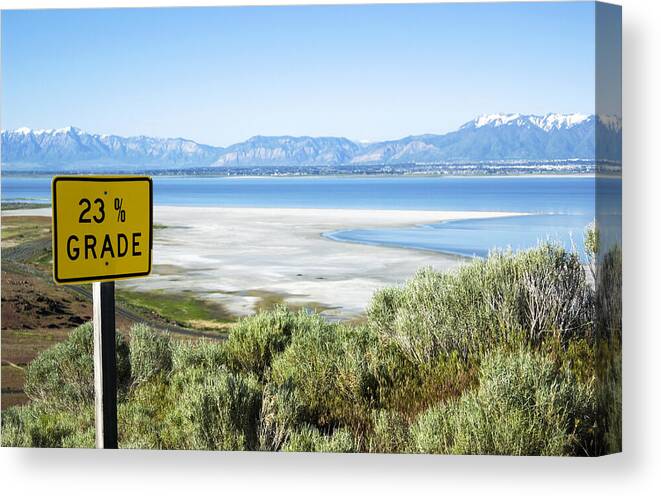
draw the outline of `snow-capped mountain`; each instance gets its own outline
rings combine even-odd
[[[4,170],[110,170],[117,167],[140,169],[200,167],[283,166],[336,166],[356,164],[412,164],[464,161],[597,159],[621,160],[621,118],[608,115],[558,114],[534,115],[512,114],[494,114],[480,116],[451,133],[411,136],[396,140],[370,143],[358,143],[342,137],[326,137],[256,136],[246,141],[224,148],[205,145],[181,138],[126,137],[88,133],[73,127],[58,129],[35,129],[23,128],[2,132],[2,165]]]
[[[363,152],[352,159],[352,163],[372,164],[381,163],[428,163],[454,161],[533,160],[596,159],[621,160],[621,119],[611,116],[601,116],[596,120],[594,115],[570,114],[548,114],[543,116],[515,114],[494,114],[480,116],[462,126],[456,131],[441,135],[428,135],[412,136],[398,140],[367,145]],[[599,153],[595,152],[597,140],[599,144]]]
[[[518,127],[536,127],[548,132],[554,130],[567,129],[581,124],[589,120],[591,116],[584,114],[560,114],[532,115],[525,115],[515,113],[511,114],[499,114],[483,115],[470,122],[461,127],[471,127],[478,128],[486,126],[496,127],[508,125],[514,125]]]
[[[90,168],[119,165],[153,167],[176,167],[212,163],[222,149],[200,144],[193,141],[180,138],[165,139],[141,136],[127,138],[113,135],[91,134],[74,127],[57,129],[37,129],[21,128],[11,131],[2,131],[2,159],[3,167],[22,164],[27,168],[34,166],[38,168],[61,168],[78,167],[88,164]]]

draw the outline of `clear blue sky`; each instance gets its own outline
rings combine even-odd
[[[214,145],[227,145],[257,135],[345,136],[357,140],[381,140],[415,134],[448,132],[481,113],[594,112],[594,5],[590,3],[511,3],[503,4],[380,5],[313,7],[277,7],[16,11],[2,12],[2,128],[74,126],[95,132],[128,135],[179,136]]]

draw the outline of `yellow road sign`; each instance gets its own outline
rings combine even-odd
[[[151,272],[152,230],[152,182],[150,177],[138,176],[57,176],[52,181],[54,281],[59,284],[112,280],[145,276]]]

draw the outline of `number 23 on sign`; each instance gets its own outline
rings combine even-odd
[[[140,176],[58,176],[53,179],[52,188],[53,212],[53,247],[54,279],[59,284],[110,280],[146,276],[151,270],[152,228],[152,178]]]

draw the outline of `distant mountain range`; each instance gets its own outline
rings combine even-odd
[[[613,116],[570,114],[525,115],[521,114],[495,114],[481,116],[465,124],[455,131],[440,135],[430,134],[411,136],[396,140],[370,143],[358,143],[342,137],[255,136],[244,142],[225,147],[215,147],[180,138],[128,137],[89,133],[74,127],[58,129],[34,129],[24,128],[2,131],[2,166],[4,171],[73,170],[107,171],[113,168],[132,169],[161,169],[195,167],[326,166],[421,164],[524,160],[531,161],[585,159],[621,160],[621,119]],[[595,151],[597,133],[599,152]]]

